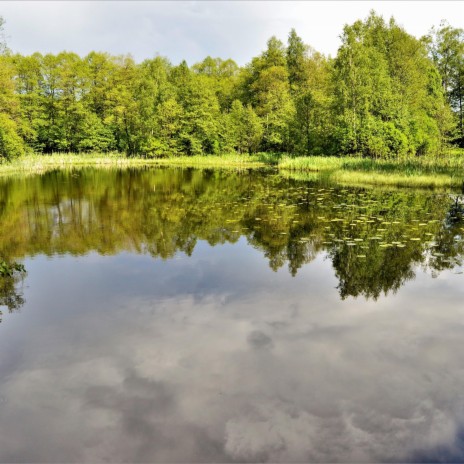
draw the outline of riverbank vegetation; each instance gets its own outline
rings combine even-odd
[[[348,185],[386,185],[402,187],[423,187],[442,188],[451,187],[464,188],[464,158],[459,151],[445,153],[438,157],[416,157],[403,160],[387,159],[373,159],[357,157],[292,157],[284,156],[277,165],[282,172],[288,172],[293,177],[302,180],[315,178],[314,173],[330,182]]]
[[[106,153],[97,152],[93,153],[64,153],[40,154],[31,153],[7,162],[0,162],[0,176],[7,176],[15,174],[30,174],[41,173],[57,169],[69,168],[76,169],[80,167],[96,167],[100,168],[158,166],[177,166],[186,168],[195,167],[213,168],[217,167],[224,168],[253,168],[271,166],[276,166],[281,155],[262,153],[245,156],[234,153],[218,156],[206,156],[202,155],[186,156],[179,156],[171,158],[128,157],[123,153],[114,152]]]
[[[322,180],[332,184],[337,183],[345,185],[379,185],[403,187],[450,188],[462,190],[464,186],[464,158],[458,152],[437,158],[421,157],[405,160],[395,160],[369,159],[358,157],[324,157],[320,156],[308,157],[292,157],[286,154],[268,153],[258,153],[245,156],[237,154],[231,154],[220,156],[180,156],[169,158],[155,158],[127,157],[125,154],[114,152],[105,154],[99,153],[76,154],[72,153],[56,153],[48,155],[31,154],[6,162],[0,163],[0,176],[27,175],[39,174],[58,169],[70,169],[74,171],[87,167],[93,167],[113,169],[123,167],[140,168],[148,166],[170,166],[182,168],[220,169],[237,170],[256,168],[264,168],[276,170],[284,177],[300,180]]]
[[[426,158],[437,164],[451,144],[462,147],[464,139],[463,115],[464,89],[464,46],[463,31],[443,23],[426,37],[418,39],[409,34],[392,19],[388,21],[372,12],[366,19],[345,27],[341,36],[342,42],[336,57],[327,57],[311,48],[292,30],[285,45],[275,37],[270,38],[264,51],[245,66],[239,67],[233,60],[208,57],[190,67],[185,61],[176,66],[160,56],[137,63],[129,56],[111,56],[106,53],[92,52],[83,58],[72,52],[25,56],[13,53],[3,44],[0,56],[0,155],[5,161],[23,157],[30,153],[49,154],[54,152],[99,153],[111,158],[114,151],[125,157],[153,158],[247,156],[259,153],[289,153],[292,157],[307,156],[357,157],[402,162]],[[286,167],[292,169],[307,162],[294,160]]]

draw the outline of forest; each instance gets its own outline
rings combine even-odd
[[[428,155],[439,156],[447,146],[464,146],[464,31],[443,22],[426,36],[419,39],[409,34],[391,18],[388,22],[372,11],[367,18],[345,26],[341,35],[341,44],[335,57],[325,56],[304,43],[293,28],[285,44],[274,36],[269,39],[264,51],[241,68],[231,59],[206,57],[203,61],[189,66],[184,60],[176,66],[160,55],[137,64],[131,56],[114,56],[101,52],[92,52],[83,57],[67,50],[55,55],[35,53],[29,56],[13,53],[4,41],[0,45],[0,160],[11,160],[29,153],[47,154],[57,152],[119,152],[131,157],[159,158],[180,156],[268,153],[286,153],[295,156],[360,156],[377,159],[407,159]],[[4,29],[4,20],[0,18],[0,31]]]

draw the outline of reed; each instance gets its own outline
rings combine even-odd
[[[49,155],[32,154],[9,162],[0,163],[0,175],[25,174],[34,174],[56,169],[74,169],[87,166],[114,168],[120,167],[173,166],[184,168],[217,168],[244,169],[266,167],[276,167],[282,175],[302,179],[323,179],[329,182],[351,185],[386,185],[402,187],[422,187],[433,188],[462,187],[464,183],[464,156],[461,150],[450,151],[439,157],[420,157],[403,160],[379,160],[356,157],[324,157],[320,156],[296,157],[272,153],[260,153],[251,155],[241,154],[230,154],[219,156],[184,156],[165,158],[128,157],[120,153],[88,153],[84,154],[68,153],[56,153]]]

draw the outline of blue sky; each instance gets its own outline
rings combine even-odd
[[[262,51],[268,38],[273,35],[285,41],[290,29],[294,26],[304,41],[325,54],[335,54],[340,43],[338,37],[342,31],[343,25],[365,17],[372,8],[387,18],[392,15],[413,35],[420,36],[426,33],[432,25],[438,25],[443,18],[456,27],[464,27],[464,3],[456,1],[340,1],[284,1],[115,1],[1,1],[0,14],[6,21],[6,33],[11,50],[26,54],[36,51],[57,53],[62,50],[74,51],[82,55],[92,50],[107,51],[113,54],[131,53],[137,61],[157,55],[167,56],[174,64],[185,58],[191,64],[201,60],[208,55],[232,58],[242,65]]]

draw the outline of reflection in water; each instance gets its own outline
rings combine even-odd
[[[338,278],[341,298],[362,295],[368,298],[378,298],[380,294],[398,290],[406,281],[414,278],[414,267],[420,264],[435,272],[461,266],[464,246],[463,234],[464,228],[462,199],[459,195],[407,190],[397,191],[350,189],[294,182],[254,171],[243,174],[214,171],[180,170],[175,169],[106,171],[89,169],[73,173],[59,171],[26,179],[10,179],[1,181],[2,206],[0,210],[0,253],[12,260],[41,253],[48,255],[67,253],[78,255],[94,251],[103,254],[114,254],[124,250],[147,253],[154,257],[171,258],[179,251],[191,254],[199,238],[213,245],[236,241],[243,235],[251,245],[261,250],[274,271],[286,264],[292,275],[322,252],[328,252]]]
[[[22,282],[26,270],[22,264],[14,262],[8,262],[0,259],[0,307],[6,307],[9,312],[11,313],[20,308],[24,303],[24,299],[21,291],[19,291],[17,283]],[[0,323],[2,320],[3,313],[0,309]]]
[[[18,287],[18,283],[22,276],[0,276],[0,307],[4,306],[11,313],[20,308],[25,302],[23,297],[22,292]],[[2,320],[2,311],[0,311],[0,323]]]
[[[226,462],[263,461],[299,462],[370,461],[463,461],[464,368],[458,348],[463,336],[462,215],[458,196],[425,192],[351,189],[283,180],[273,174],[164,170],[82,171],[73,175],[58,172],[28,179],[0,181],[0,255],[26,262],[25,309],[0,325],[0,461]]]

